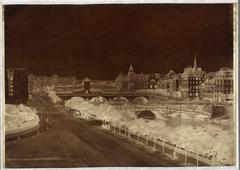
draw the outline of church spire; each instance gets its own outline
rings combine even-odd
[[[133,72],[133,68],[131,63],[129,70],[129,72]]]
[[[196,53],[194,53],[194,68],[197,68],[197,64]]]

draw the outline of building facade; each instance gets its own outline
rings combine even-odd
[[[18,104],[22,103],[23,104],[27,103],[28,99],[29,90],[28,87],[28,72],[26,68],[7,68],[5,74],[5,102],[8,104]]]
[[[176,74],[173,70],[171,70],[164,76],[163,80],[162,78],[160,82],[159,85],[160,83],[160,88],[166,90],[168,92],[175,92],[179,90],[180,83],[181,79],[180,78],[180,74]]]
[[[200,97],[202,100],[211,101],[209,102],[214,102],[215,100],[215,82],[214,78],[206,78],[204,82],[204,83],[201,84],[200,89]]]
[[[215,80],[215,100],[221,102],[232,102],[233,98],[233,70],[229,68],[225,67],[223,68],[222,68],[216,73]]]
[[[142,74],[136,74],[133,69],[132,65],[131,64],[127,74],[120,73],[116,79],[115,80],[115,87],[117,91],[125,91],[134,92],[141,91],[141,89],[148,89],[150,86],[149,76],[146,74],[140,73]]]
[[[194,58],[194,62],[193,67],[186,67],[181,75],[181,84],[180,82],[181,96],[184,98],[199,98],[200,96],[200,88],[199,88],[201,84],[202,84],[204,80],[204,76],[205,72],[199,67],[197,65],[196,55]]]

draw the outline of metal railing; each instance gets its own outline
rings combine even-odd
[[[177,146],[163,139],[157,139],[153,137],[147,135],[143,135],[137,132],[133,132],[128,129],[127,127],[121,126],[116,126],[107,121],[103,121],[102,128],[107,129],[113,132],[113,133],[121,136],[128,139],[130,141],[137,142],[135,143],[143,145],[147,148],[153,151],[157,154],[163,155],[174,161],[179,164],[185,166],[212,166],[223,165],[212,158],[210,159],[198,153],[194,152],[188,150]]]

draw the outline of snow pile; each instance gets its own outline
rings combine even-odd
[[[44,87],[44,91],[53,103],[57,103],[62,101],[62,99],[58,96],[57,95],[55,91],[54,90],[54,85],[50,86],[48,86]]]
[[[178,146],[197,153],[209,158],[213,157],[215,161],[220,162],[224,164],[234,164],[234,132],[231,130],[223,129],[220,127],[215,126],[210,124],[206,125],[207,124],[200,126],[182,125],[174,128],[166,125],[164,121],[155,120],[151,121],[146,121],[143,119],[136,119],[128,123],[128,128],[134,132],[138,132],[143,135],[147,135],[170,142],[170,141]]]
[[[58,96],[57,95],[55,91],[51,90],[49,90],[48,92],[47,90],[47,95],[53,103],[57,103],[62,101],[62,99]]]
[[[148,103],[148,99],[147,99],[144,97],[136,97],[133,101],[134,103],[141,104],[147,104]]]
[[[162,110],[156,110],[158,111],[155,110],[153,111],[152,112],[156,115],[156,119],[165,120],[167,120],[167,118],[162,115],[166,112]]]
[[[120,111],[108,103],[100,103],[99,105],[95,105],[92,101],[84,101],[80,99],[75,97],[76,98],[71,98],[71,99],[65,102],[65,106],[72,109],[76,110],[81,117],[81,118],[85,119],[89,119],[94,118],[96,119],[109,121],[115,124],[119,123],[120,122],[124,122],[135,119],[137,117],[136,116],[133,112],[129,113],[128,111]]]
[[[35,126],[39,123],[39,118],[36,110],[26,106],[22,105],[23,104],[18,105],[6,104],[5,107],[5,128],[6,134],[8,134],[12,132],[20,129],[24,129],[31,128]]]
[[[65,106],[70,108],[78,110],[78,105],[83,102],[84,102],[84,99],[81,97],[73,97],[69,100],[65,101]]]
[[[112,124],[116,126],[124,126],[129,128],[133,132],[137,132],[143,135],[148,135],[157,139],[161,139],[167,142],[168,141],[178,146],[186,149],[200,154],[208,158],[212,158],[213,157],[215,161],[220,162],[226,165],[234,163],[234,131],[230,128],[223,128],[207,122],[203,119],[209,118],[209,115],[201,114],[193,114],[194,112],[181,111],[181,116],[179,111],[180,110],[173,110],[169,118],[165,116],[166,110],[161,109],[152,111],[156,116],[156,119],[147,121],[141,118],[137,120],[137,117],[133,110],[129,109],[130,105],[126,106],[127,110],[119,109],[108,103],[100,103],[98,106],[93,103],[79,98],[71,98],[70,100],[66,101],[65,106],[75,109],[78,114],[84,119],[91,119],[91,118],[108,121]],[[176,119],[180,115],[183,123],[180,125],[172,126],[167,122],[172,119]],[[190,119],[194,120],[193,124],[186,122],[190,122]]]
[[[99,97],[93,97],[90,101],[90,102],[95,103],[102,103],[107,102],[107,99],[101,96],[97,96]]]
[[[186,149],[200,154],[210,159],[213,157],[214,161],[220,162],[226,165],[230,164],[231,166],[234,162],[234,133],[232,128],[228,128],[219,126],[206,122],[206,119],[210,119],[210,115],[204,114],[196,114],[193,112],[182,111],[180,112],[177,110],[173,111],[169,118],[163,115],[167,112],[164,110],[154,110],[153,112],[156,116],[156,120],[147,121],[143,119],[129,119],[129,121],[122,123],[121,122],[117,123],[127,127],[133,132],[137,132],[143,135],[148,135],[156,139],[158,138],[172,143],[178,146]],[[169,121],[172,121],[172,119],[179,120],[176,118],[181,116],[182,124],[177,124],[173,126]]]

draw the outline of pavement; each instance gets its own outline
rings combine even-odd
[[[33,96],[33,101],[29,104],[36,108],[44,114],[51,113],[52,115],[52,126],[49,130],[34,136],[16,141],[5,143],[5,168],[48,168],[52,167],[56,168],[71,167],[137,167],[141,166],[148,167],[164,167],[177,166],[175,163],[165,158],[148,151],[141,146],[137,145],[122,138],[114,135],[108,131],[102,129],[98,126],[94,125],[89,122],[79,119],[74,118],[66,112],[61,110],[45,100],[38,96]]]

